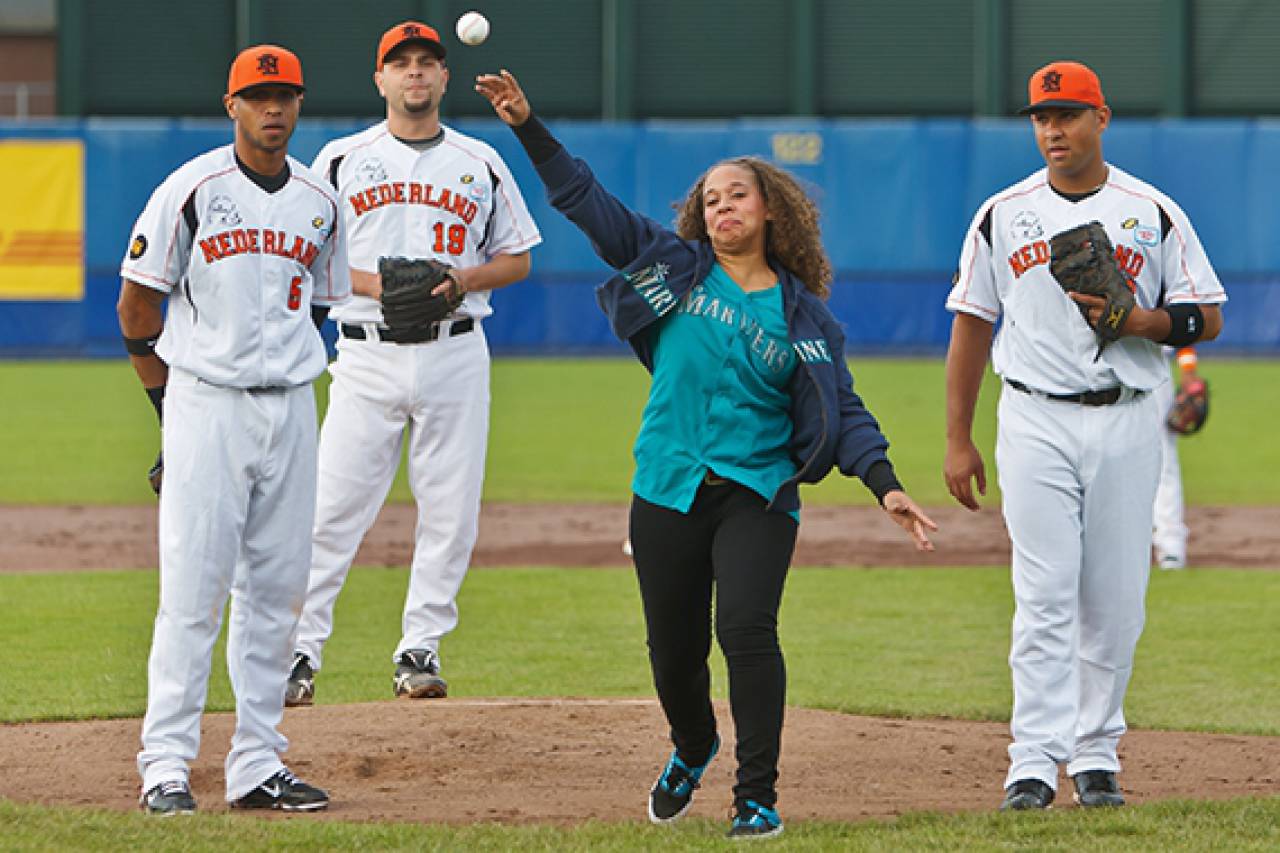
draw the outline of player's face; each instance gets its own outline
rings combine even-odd
[[[432,50],[420,44],[409,43],[396,49],[386,58],[382,70],[375,73],[375,82],[381,95],[386,99],[389,110],[411,117],[418,117],[438,111],[441,100],[446,90],[449,77],[448,69]]]
[[[227,96],[225,103],[228,114],[236,123],[238,136],[254,148],[267,153],[273,153],[285,150],[297,123],[303,98],[303,94],[290,86],[267,84],[252,87],[234,96]]]
[[[703,208],[705,228],[712,244],[717,250],[738,254],[764,250],[765,224],[769,217],[768,209],[754,173],[747,167],[733,163],[716,166],[708,174],[703,186]]]
[[[1102,167],[1101,136],[1109,121],[1110,111],[1106,106],[1097,109],[1051,108],[1039,110],[1031,115],[1037,145],[1051,173],[1063,177],[1074,177]]]

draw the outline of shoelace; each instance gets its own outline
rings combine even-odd
[[[176,794],[185,793],[189,790],[186,782],[180,781],[172,780],[163,782],[158,785],[157,796],[168,796]]]
[[[777,812],[762,806],[754,801],[749,800],[744,804],[745,808],[739,812],[734,821],[736,825],[773,827],[781,822]],[[746,816],[749,810],[750,816]]]
[[[286,768],[283,768],[274,775],[273,779],[278,780],[286,786],[292,787],[300,783],[302,781]]]
[[[406,651],[403,656],[409,665],[418,670],[430,674],[435,675],[438,670],[438,664],[436,664],[436,654],[429,650],[420,653],[412,651]]]
[[[673,757],[663,778],[663,785],[672,795],[681,796],[688,792],[680,787],[687,784],[689,791],[700,789],[700,782],[693,775],[691,770],[677,757]]]

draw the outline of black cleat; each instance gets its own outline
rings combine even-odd
[[[1119,789],[1115,772],[1094,769],[1076,774],[1072,777],[1076,789],[1075,800],[1080,806],[1088,808],[1121,806],[1126,803]]]
[[[421,698],[445,698],[447,694],[447,683],[439,675],[439,658],[432,649],[413,649],[402,652],[396,661],[397,665],[394,678],[394,689],[396,697]]]
[[[140,805],[146,813],[164,817],[195,814],[196,804],[188,783],[184,780],[174,780],[159,783],[144,793],[140,799]]]
[[[289,676],[285,694],[285,707],[309,706],[313,704],[314,698],[314,671],[308,656],[301,653],[295,653],[293,666]]]
[[[1037,779],[1024,779],[1016,781],[1006,789],[1006,795],[999,808],[1000,811],[1041,810],[1049,808],[1055,797],[1055,792],[1049,785]]]
[[[279,809],[285,811],[313,811],[325,809],[329,804],[328,794],[320,789],[303,782],[286,769],[281,769],[247,794],[231,804],[232,809]]]

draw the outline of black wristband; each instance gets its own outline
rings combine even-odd
[[[143,357],[154,355],[154,349],[160,335],[160,331],[151,336],[142,338],[132,338],[125,336],[123,340],[126,351],[131,355]]]
[[[881,505],[887,492],[904,489],[896,477],[892,464],[887,460],[882,460],[873,463],[862,479],[867,488],[874,494]]]
[[[1197,303],[1179,303],[1164,306],[1163,310],[1168,314],[1171,320],[1171,329],[1169,334],[1160,342],[1168,345],[1178,347],[1191,345],[1202,337],[1204,333],[1204,320],[1203,311]]]
[[[163,385],[144,389],[151,403],[155,409],[159,420],[163,424],[163,400],[167,386]]]
[[[513,131],[525,149],[534,165],[539,165],[552,159],[563,147],[536,115],[531,113],[529,117],[523,124],[512,127]]]

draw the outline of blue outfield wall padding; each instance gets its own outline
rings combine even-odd
[[[851,351],[934,352],[944,350],[951,320],[942,306],[965,232],[982,201],[1043,165],[1025,120],[940,118],[844,120],[787,118],[720,121],[652,121],[640,123],[552,122],[553,130],[624,203],[668,226],[674,222],[674,207],[710,163],[748,153],[771,158],[781,139],[805,139],[810,161],[784,164],[806,184],[821,207],[824,239],[837,274],[831,306],[848,328]],[[1275,356],[1280,350],[1280,210],[1280,121],[1267,119],[1172,120],[1115,118],[1103,141],[1109,161],[1160,188],[1188,213],[1228,289],[1227,322],[1218,349]],[[155,187],[186,159],[231,140],[230,123],[206,119],[90,119],[0,124],[0,140],[77,138],[85,141],[85,238],[86,296],[82,302],[0,301],[0,355],[118,356],[120,343],[115,316],[118,269],[134,222]],[[485,326],[496,352],[624,352],[596,307],[593,288],[609,274],[582,233],[549,206],[535,173],[510,130],[496,121],[464,120],[453,126],[492,145],[509,165],[543,233],[544,243],[534,250],[532,279],[494,294],[495,315]],[[364,119],[304,121],[290,146],[294,156],[308,164],[326,142],[369,126]]]

